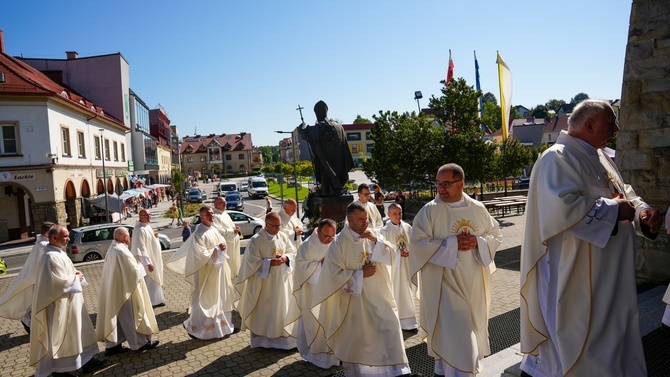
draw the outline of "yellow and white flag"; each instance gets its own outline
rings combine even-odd
[[[500,102],[502,117],[502,130],[503,140],[506,140],[508,136],[509,120],[512,95],[512,75],[510,69],[503,60],[499,53],[497,53],[497,60],[499,77],[500,97]]]

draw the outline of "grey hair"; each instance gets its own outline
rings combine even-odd
[[[462,167],[457,164],[453,163],[447,163],[449,164],[442,165],[438,170],[437,175],[441,174],[440,173],[448,171],[452,172],[452,176],[455,178],[463,180],[465,179],[464,172],[462,168]]]
[[[614,112],[609,102],[604,100],[588,99],[577,104],[568,119],[568,130],[578,130],[585,124],[587,120],[595,116],[608,110]]]
[[[129,235],[129,232],[127,228],[125,227],[117,227],[114,232],[114,238],[115,240],[120,241],[125,235]]]

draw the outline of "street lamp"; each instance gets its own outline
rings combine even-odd
[[[103,173],[103,185],[105,205],[105,223],[109,223],[108,201],[107,194],[107,187],[106,174],[105,161],[104,138],[104,129],[98,128],[101,133],[101,137],[100,141],[101,147],[101,153]]]
[[[414,99],[417,101],[418,111],[418,116],[421,112],[421,108],[420,107],[419,100],[423,98],[422,93],[421,91],[415,91],[414,95]]]
[[[297,161],[297,157],[299,153],[299,149],[297,148],[298,144],[298,130],[297,128],[293,131],[275,131],[276,133],[283,134],[292,134],[293,160],[294,173],[295,185],[295,196],[297,205],[296,206],[296,214],[299,219],[300,217],[299,203],[298,196],[298,186]],[[298,153],[295,152],[298,151]]]

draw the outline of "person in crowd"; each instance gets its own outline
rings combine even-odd
[[[182,224],[183,225],[182,232],[182,241],[185,242],[186,242],[191,235],[192,232],[189,226],[189,221],[184,220]]]
[[[103,339],[105,344],[105,355],[110,356],[126,352],[130,350],[142,351],[155,348],[160,342],[151,339],[152,335],[158,334],[159,330],[144,279],[145,271],[143,267],[130,252],[128,246],[130,242],[130,236],[127,227],[117,227],[114,232],[114,240],[108,249],[102,271],[96,322],[96,334],[98,339]],[[123,347],[123,341],[127,341],[130,348]]]
[[[178,226],[182,225],[184,221],[182,217],[183,215],[182,208],[178,206],[177,207],[177,226]]]
[[[175,220],[177,220],[177,226],[179,226],[179,218],[178,209],[176,205],[173,205],[171,209],[172,211],[172,219],[170,225],[173,225]]]
[[[384,207],[384,201],[385,197],[379,185],[378,184],[374,184],[372,188],[373,188],[373,197],[372,199],[374,203],[382,218],[383,219],[386,215]]]
[[[292,242],[284,234],[280,232],[281,222],[279,215],[272,211],[265,216],[265,228],[251,238],[243,256],[241,266],[235,283],[235,287],[241,296],[239,303],[237,307],[241,316],[242,330],[250,329],[250,344],[252,348],[261,347],[266,348],[291,349],[296,347],[296,340],[294,332],[294,325],[300,315],[295,299],[292,294],[293,279],[292,275],[295,261],[295,249]]]
[[[568,129],[560,134],[556,142],[538,158],[530,178],[525,225],[521,254],[521,351],[525,354],[520,369],[533,376],[575,375],[640,376],[647,375],[639,324],[635,272],[636,232],[653,240],[658,234],[663,216],[644,202],[622,178],[615,164],[602,150],[618,130],[616,114],[607,101],[589,99],[578,104],[568,119]]]
[[[428,354],[435,359],[435,376],[473,376],[482,372],[481,360],[490,353],[488,326],[490,299],[490,275],[495,266],[493,262],[495,253],[502,241],[502,234],[498,223],[481,203],[473,200],[463,193],[465,174],[459,165],[451,163],[441,166],[437,173],[437,196],[417,213],[413,221],[410,243],[412,248],[409,254],[410,276],[420,273],[420,325],[427,334]]]
[[[227,252],[229,259],[227,259],[231,272],[231,277],[233,281],[237,276],[241,262],[240,245],[240,228],[233,221],[228,213],[226,213],[226,202],[224,196],[218,196],[214,201],[214,220],[213,227],[225,238],[228,249]]]
[[[402,190],[397,190],[395,199],[393,200],[396,204],[400,205],[402,211],[403,217],[402,219],[405,220],[406,218],[405,208],[405,204],[406,198],[403,193]]]
[[[393,285],[393,295],[397,305],[402,330],[418,330],[415,307],[415,301],[417,297],[417,276],[410,274],[409,258],[410,250],[410,235],[412,228],[408,223],[402,221],[402,209],[398,204],[390,203],[388,210],[389,220],[379,232],[390,245],[391,259],[391,278]]]
[[[30,335],[31,315],[31,309],[34,287],[37,276],[38,265],[41,258],[44,255],[46,246],[49,242],[48,237],[48,233],[51,227],[55,225],[53,222],[44,222],[41,227],[41,233],[36,235],[35,243],[28,256],[19,274],[13,281],[0,299],[0,317],[18,320],[20,320],[26,332]]]
[[[308,197],[305,197],[303,200],[302,204],[303,214],[300,220],[301,224],[303,222],[305,218],[309,218],[309,212],[308,201]]]
[[[479,189],[478,187],[474,187],[471,194],[470,195],[471,198],[475,200],[481,201],[481,196],[479,193]]]
[[[336,234],[337,226],[333,220],[327,218],[319,221],[316,230],[299,246],[296,257],[293,285],[293,294],[301,311],[301,316],[297,324],[297,347],[300,354],[305,360],[321,368],[327,369],[340,363],[338,359],[331,352],[323,353],[313,353],[310,349],[310,345],[316,342],[321,344],[325,343],[325,336],[316,319],[319,315],[314,315],[311,310],[312,299],[320,279],[321,267],[329,246]]]
[[[296,217],[297,203],[292,197],[285,200],[281,209],[278,213],[282,223],[280,231],[286,235],[287,237],[293,244],[296,249],[302,244],[303,223]]]
[[[314,353],[326,353],[330,350],[342,363],[346,376],[390,376],[409,375],[411,371],[405,351],[403,336],[392,291],[388,268],[374,260],[387,254],[384,240],[377,230],[368,228],[368,211],[361,203],[353,202],[347,208],[347,221],[344,228],[330,245],[321,270],[321,280],[317,287],[312,304],[312,313],[318,313],[318,322],[324,333],[326,341],[322,344],[314,342],[310,350]]]
[[[145,268],[146,272],[145,281],[153,307],[160,307],[165,306],[165,300],[162,288],[163,282],[163,265],[161,247],[157,235],[150,225],[151,215],[148,209],[140,209],[139,218],[133,230],[130,251]]]
[[[235,294],[231,279],[231,269],[226,261],[228,258],[226,240],[214,226],[215,216],[212,208],[205,205],[199,211],[201,222],[196,228],[193,234],[166,263],[169,269],[184,275],[186,282],[193,287],[189,309],[190,316],[183,324],[189,336],[195,339],[212,339],[225,337],[235,331],[232,321],[232,312]]]
[[[383,221],[380,213],[377,209],[374,203],[371,199],[371,195],[369,186],[364,183],[359,185],[357,190],[358,194],[358,200],[354,202],[361,204],[365,208],[368,215],[369,227],[375,229],[380,229],[383,225]]]
[[[267,196],[265,197],[266,207],[266,214],[272,211],[272,205],[271,200],[269,196]]]
[[[69,241],[69,232],[65,226],[55,225],[48,232],[49,243],[45,247],[45,253],[39,262],[32,304],[33,315],[31,326],[29,363],[36,368],[35,377],[45,377],[50,374],[55,377],[80,375],[80,370],[88,374],[102,367],[107,361],[92,358],[98,351],[95,329],[85,306],[83,295],[83,286],[87,285],[84,274],[76,269],[64,250]]]

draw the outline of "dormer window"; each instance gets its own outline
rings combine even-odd
[[[66,91],[62,91],[60,95],[62,95],[60,96],[66,99],[69,99],[69,96],[67,92]]]

